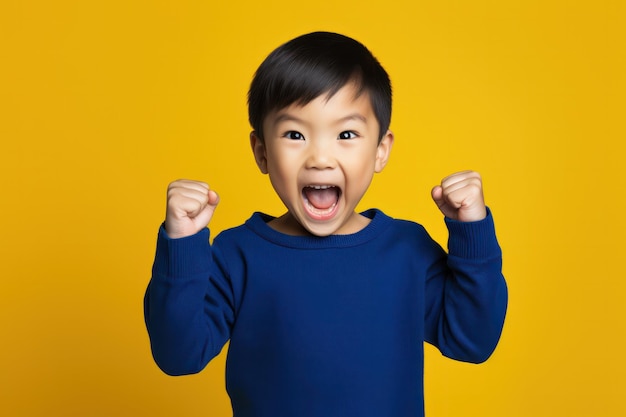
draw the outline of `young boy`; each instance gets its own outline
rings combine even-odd
[[[506,312],[507,290],[501,271],[501,255],[490,214],[484,203],[480,175],[469,171],[452,174],[432,190],[432,197],[444,215],[449,232],[449,255],[444,252],[417,223],[392,219],[376,208],[357,214],[356,207],[375,174],[385,167],[395,138],[388,129],[391,112],[391,86],[385,70],[362,44],[334,33],[308,33],[281,46],[266,58],[256,73],[249,92],[250,143],[256,162],[286,206],[286,213],[276,218],[257,212],[241,226],[220,233],[210,246],[208,225],[220,198],[206,183],[184,180],[171,183],[168,190],[166,221],[159,233],[152,278],[145,297],[145,316],[155,361],[168,375],[199,373],[230,339],[225,380],[235,417],[423,416],[423,341],[434,344],[444,355],[459,360],[478,363],[487,360],[498,342]]]

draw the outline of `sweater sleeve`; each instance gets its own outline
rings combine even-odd
[[[169,239],[162,225],[158,235],[156,252],[151,278],[144,297],[144,317],[150,340],[153,357],[160,368],[169,375],[178,375],[196,373],[202,370],[211,359],[219,353],[229,337],[232,324],[234,320],[232,291],[226,274],[213,260],[213,252],[209,242],[209,229],[204,229],[193,236],[177,239]]]
[[[494,223],[490,210],[487,217],[481,221],[466,223],[445,219],[449,232],[448,255],[430,265],[426,286],[426,318],[425,337],[428,342],[436,346],[444,356],[463,361],[477,363],[487,360],[494,350],[500,338],[507,307],[508,295],[506,284],[502,272],[502,253],[496,238]]]

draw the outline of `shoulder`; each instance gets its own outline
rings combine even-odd
[[[377,209],[372,209],[362,213],[366,216],[372,218],[372,222],[377,221],[385,224],[384,233],[381,233],[378,239],[382,244],[395,246],[404,246],[411,249],[417,249],[422,251],[428,248],[439,252],[441,247],[431,237],[424,226],[417,222],[410,220],[394,218]]]
[[[225,229],[217,234],[214,240],[214,244],[222,244],[227,242],[231,242],[248,239],[250,234],[250,228],[246,225],[261,215],[261,213],[255,213],[245,222],[237,226],[232,227]]]
[[[224,248],[234,248],[244,246],[253,248],[262,246],[266,240],[263,236],[265,230],[270,229],[266,223],[274,217],[258,212],[254,212],[243,224],[223,230],[215,238],[213,242],[213,247]]]
[[[407,235],[416,236],[429,237],[429,236],[424,226],[414,221],[395,218],[388,215],[381,210],[377,209],[371,209],[361,213],[365,216],[377,222],[384,224],[390,233],[409,234]]]

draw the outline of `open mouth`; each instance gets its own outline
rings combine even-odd
[[[303,188],[302,193],[306,209],[311,217],[320,220],[324,220],[333,216],[336,210],[341,193],[341,189],[339,187],[331,185],[310,185]]]

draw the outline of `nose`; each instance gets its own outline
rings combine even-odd
[[[306,163],[306,167],[310,169],[331,169],[336,167],[336,161],[331,141],[316,141],[314,140],[310,142],[307,154]]]

